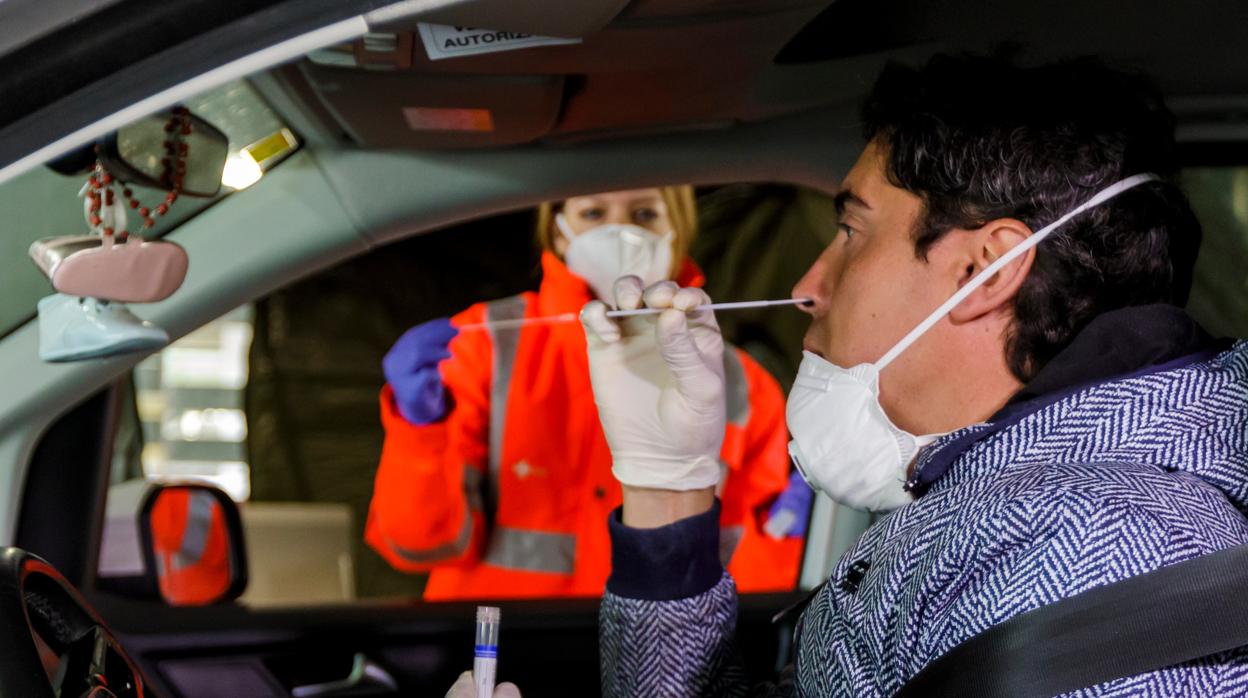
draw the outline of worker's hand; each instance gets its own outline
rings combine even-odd
[[[798,471],[794,470],[791,474],[786,488],[778,497],[769,510],[768,520],[763,527],[768,536],[778,540],[785,538],[804,538],[811,512],[811,505],[814,495],[813,491]]]
[[[716,486],[721,476],[719,456],[726,425],[725,387],[723,361],[724,344],[713,311],[686,312],[711,301],[705,292],[696,288],[681,288],[668,280],[643,291],[640,278],[628,275],[615,283],[616,304],[619,309],[666,308],[661,314],[626,318],[619,322],[606,316],[607,306],[598,300],[587,304],[580,315],[587,336],[592,386],[604,432],[612,454],[614,475],[623,485],[652,489],[686,491]]]
[[[442,421],[449,411],[450,403],[438,366],[441,361],[450,357],[449,344],[458,332],[446,317],[424,323],[408,330],[394,345],[383,359],[383,372],[393,391],[396,406],[405,420],[416,425],[426,425]]]
[[[472,671],[464,671],[446,694],[446,698],[478,698]],[[492,698],[523,698],[517,686],[512,683],[506,682],[495,686]]]

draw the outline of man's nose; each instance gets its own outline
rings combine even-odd
[[[817,315],[821,313],[826,305],[826,300],[822,292],[822,280],[824,263],[822,255],[797,283],[792,290],[791,297],[795,299],[808,299],[808,303],[798,304],[800,309],[812,315]]]

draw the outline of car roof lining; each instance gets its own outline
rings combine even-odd
[[[0,25],[5,26],[5,31],[0,33],[0,57],[73,23],[78,22],[107,7],[122,0],[5,0],[3,8],[0,12]]]
[[[939,3],[914,0],[640,0],[578,45],[542,47],[429,61],[414,19],[391,23],[380,29],[414,34],[410,65],[389,65],[390,72],[359,68],[327,68],[300,61],[303,70],[283,72],[281,79],[302,84],[297,98],[328,114],[331,131],[351,132],[357,146],[418,149],[480,147],[601,137],[761,120],[817,107],[859,103],[886,61],[920,62],[937,51],[986,51],[1002,45],[1014,46],[1027,62],[1044,62],[1087,54],[1152,75],[1172,101],[1185,133],[1208,125],[1211,114],[1198,106],[1206,99],[1241,99],[1248,95],[1248,63],[1226,59],[1226,47],[1236,44],[1240,28],[1248,24],[1248,4],[1231,0],[1209,0],[1195,13],[1187,5],[1160,0],[1141,0],[1126,12],[1116,0],[1060,0],[1050,3],[955,0]],[[416,133],[400,118],[401,104],[490,108],[499,127],[494,134]],[[1248,140],[1248,118],[1241,109],[1216,115],[1218,138]],[[515,82],[522,77],[563,81],[561,101],[524,92]],[[1175,41],[1175,35],[1208,37],[1207,42]],[[369,102],[367,95],[380,92],[390,97]]]

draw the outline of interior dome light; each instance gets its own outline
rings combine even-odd
[[[260,166],[248,152],[242,151],[228,155],[222,174],[222,184],[237,190],[245,189],[259,180],[263,173]]]

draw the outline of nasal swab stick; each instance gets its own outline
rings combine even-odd
[[[796,299],[766,300],[736,302],[714,303],[695,307],[690,312],[706,310],[718,311],[794,305],[804,305],[810,303],[809,299]],[[633,310],[613,310],[606,313],[607,317],[613,318],[639,316],[662,313],[665,309],[655,308],[641,308]]]
[[[483,322],[464,325],[459,327],[459,331],[466,331],[492,329],[516,329],[528,326],[573,323],[579,320],[578,313],[566,313],[559,315]],[[811,299],[802,298],[798,299],[769,300],[715,303],[697,306],[688,312],[709,310],[714,311],[725,311],[780,306],[805,305],[812,303]],[[619,318],[659,314],[666,309],[656,308],[641,308],[632,310],[610,310],[605,315],[610,318]]]

